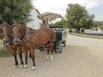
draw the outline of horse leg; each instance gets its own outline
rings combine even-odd
[[[54,44],[51,43],[50,52],[51,50],[51,61],[53,61],[53,54],[54,50],[53,52],[54,48]]]
[[[56,44],[56,42],[54,42],[53,45],[53,50],[56,54],[57,52],[56,47],[57,49]]]
[[[48,46],[47,49],[47,54],[46,59],[48,62],[50,52],[50,48]]]
[[[34,49],[31,49],[31,56],[33,64],[32,70],[35,70],[35,65],[36,67],[35,62],[35,53]]]
[[[27,68],[28,66],[28,51],[25,51],[25,63],[24,68]]]
[[[17,55],[15,53],[14,57],[15,61],[15,65],[18,66]]]
[[[53,51],[51,51],[51,61],[53,61],[54,56],[53,55]]]
[[[18,49],[11,49],[12,51],[13,57],[14,55],[15,65],[17,68],[18,64],[18,63],[16,51]]]
[[[21,63],[21,67],[23,68],[24,63],[22,57],[22,53],[19,53],[19,55]]]
[[[19,51],[20,49],[19,55],[21,63],[22,68],[24,64],[22,57],[22,48],[20,46]]]
[[[29,57],[31,58],[31,53],[29,53]]]

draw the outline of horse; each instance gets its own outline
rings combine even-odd
[[[56,33],[54,32],[55,31],[49,28],[43,28],[43,30],[47,33],[50,38],[50,41],[53,45],[53,51],[57,53],[56,48]]]
[[[18,53],[21,61],[21,65],[23,68],[24,63],[22,57],[22,49],[21,45],[14,45],[13,42],[12,33],[12,29],[13,27],[11,25],[7,24],[2,24],[2,29],[1,30],[3,39],[2,39],[4,42],[6,46],[4,46],[12,51],[12,55],[14,56],[15,64],[16,67],[18,67],[17,53]],[[19,51],[20,52],[17,51],[18,49]]]
[[[28,55],[27,57],[28,53],[28,50],[31,54],[31,58],[32,58],[33,65],[32,69],[34,70],[36,65],[35,62],[35,49],[39,47],[45,47],[47,50],[47,55],[49,55],[50,51],[52,55],[53,53],[53,42],[52,44],[51,40],[49,36],[51,35],[48,35],[48,34],[45,30],[41,29],[33,31],[31,34],[27,34],[29,33],[25,30],[28,29],[26,27],[21,25],[22,24],[17,24],[13,29],[13,33],[14,43],[17,44],[21,44],[24,50],[25,54],[25,66],[27,66],[28,62]],[[48,56],[47,57],[48,59]]]
[[[1,41],[3,38],[2,27],[3,29],[3,24],[0,24],[0,37]]]

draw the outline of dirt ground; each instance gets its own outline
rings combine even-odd
[[[54,59],[51,63],[51,61],[46,61],[46,54],[43,52],[36,51],[36,70],[32,71],[31,69],[32,65],[31,59],[29,59],[29,67],[27,69],[19,67],[15,69],[13,57],[5,58],[0,58],[0,77],[103,77],[103,39],[99,40],[101,39],[86,38],[77,36],[69,35],[68,34],[67,42],[67,46],[64,50],[62,54],[54,54]]]

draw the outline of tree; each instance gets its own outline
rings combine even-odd
[[[63,20],[53,23],[49,24],[51,26],[60,26],[67,27],[67,21],[63,19]]]
[[[91,24],[93,24],[93,21],[94,15],[89,15],[86,9],[84,8],[86,7],[83,7],[78,4],[69,4],[67,10],[67,16],[66,14],[67,22],[68,23],[70,30],[72,28],[76,29],[77,32],[80,32],[81,28],[85,29],[86,28],[90,28]]]
[[[103,29],[103,21],[97,21],[95,22],[98,28],[99,27],[102,31]]]
[[[17,22],[26,23],[29,19],[29,15],[32,8],[31,0],[0,0],[0,23],[7,22],[5,23],[11,24],[15,22]]]
[[[94,17],[94,15],[89,15],[91,16],[85,16],[81,18],[79,24],[81,28],[88,29],[95,27],[96,24],[95,23],[93,19]]]

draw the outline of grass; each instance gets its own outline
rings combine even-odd
[[[11,55],[10,51],[7,49],[3,48],[1,49],[0,50],[0,57],[10,57]]]
[[[102,29],[103,31],[103,25],[99,25],[100,29]]]
[[[69,34],[78,36],[83,37],[90,38],[103,39],[103,36],[91,35],[84,34],[80,33],[82,34],[76,33],[69,33]]]
[[[11,55],[10,51],[8,49],[4,48],[1,40],[0,41],[0,57],[10,57]]]

